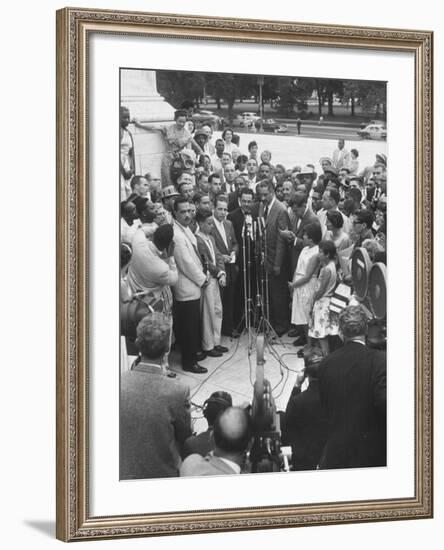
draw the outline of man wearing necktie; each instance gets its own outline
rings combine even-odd
[[[258,217],[264,218],[265,230],[265,240],[266,260],[265,269],[268,276],[268,285],[269,321],[278,336],[282,336],[289,329],[289,296],[287,283],[288,257],[285,240],[280,234],[280,230],[285,232],[289,227],[289,217],[285,206],[276,198],[273,183],[270,178],[259,182],[256,190],[260,203]]]

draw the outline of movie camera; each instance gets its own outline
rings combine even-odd
[[[372,262],[370,256],[365,248],[361,247],[355,249],[351,257],[351,273],[353,284],[354,295],[365,311],[369,320],[367,343],[370,347],[385,350],[386,346],[387,282],[387,269],[385,264],[381,262]]]

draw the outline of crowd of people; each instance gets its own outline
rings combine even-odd
[[[174,123],[168,126],[134,123],[142,130],[159,132],[165,145],[159,178],[135,173],[134,139],[127,127],[131,119],[129,110],[121,107],[121,301],[128,303],[137,297],[147,308],[129,345],[135,344],[139,357],[134,366],[122,375],[121,479],[244,472],[245,452],[253,434],[247,410],[233,406],[229,395],[210,396],[210,404],[219,414],[210,418],[205,444],[193,447],[188,394],[167,365],[172,342],[180,352],[182,370],[203,375],[208,369],[199,363],[208,358],[220,358],[229,351],[222,343],[222,337],[239,338],[245,326],[245,300],[261,294],[258,269],[266,280],[265,312],[276,339],[286,334],[294,338],[300,358],[314,352],[323,358],[319,368],[309,370],[296,386],[288,404],[283,433],[292,446],[295,469],[384,465],[383,434],[385,403],[385,354],[366,347],[367,320],[362,306],[352,304],[339,313],[330,308],[331,299],[339,282],[353,287],[347,264],[354,249],[364,247],[373,261],[386,262],[387,155],[378,153],[372,166],[359,167],[359,150],[348,151],[342,138],[330,156],[289,167],[273,163],[273,151],[259,151],[255,140],[244,145],[229,127],[214,141],[209,125],[198,129],[188,126],[187,111],[176,111]],[[301,429],[318,422],[319,429],[313,428],[311,440],[301,444],[298,407],[320,383],[314,412]],[[261,268],[257,261],[257,235],[250,229],[259,223],[261,228]],[[346,394],[350,375],[357,390],[352,399]],[[337,349],[338,335],[347,344]],[[354,407],[355,417],[351,422],[349,405]],[[303,380],[310,389],[300,393]],[[199,449],[187,455],[186,448]]]

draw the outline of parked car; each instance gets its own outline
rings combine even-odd
[[[380,139],[385,140],[387,137],[387,130],[385,126],[381,124],[370,124],[356,133],[363,139],[373,139],[377,140]]]
[[[258,120],[260,120],[260,116],[255,113],[251,112],[245,112],[241,114],[241,115],[245,121],[251,121],[252,124]]]
[[[210,125],[215,131],[221,128],[223,124],[223,118],[215,114],[211,111],[207,110],[202,110],[198,109],[193,113],[191,118],[197,129],[205,125]]]
[[[262,127],[264,131],[268,131],[277,132],[281,126],[282,125],[278,123],[273,119],[264,119],[262,123]]]
[[[386,125],[385,121],[381,120],[370,120],[366,122],[362,122],[360,125],[360,129],[363,130],[366,126],[371,125],[379,125],[386,126]]]
[[[243,116],[238,114],[233,118],[230,125],[234,128],[235,127],[244,128],[248,128],[252,126],[253,125],[253,121],[252,120],[244,119]]]

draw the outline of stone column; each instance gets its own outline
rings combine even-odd
[[[149,123],[168,124],[174,121],[174,108],[157,92],[156,77],[156,71],[135,69],[121,69],[121,105],[129,108],[131,117],[137,118],[142,123]],[[162,138],[158,132],[142,130],[130,123],[129,128],[133,135],[134,142],[136,169],[136,174],[144,174],[148,172],[154,177],[160,177],[160,169],[161,157],[165,150]]]

